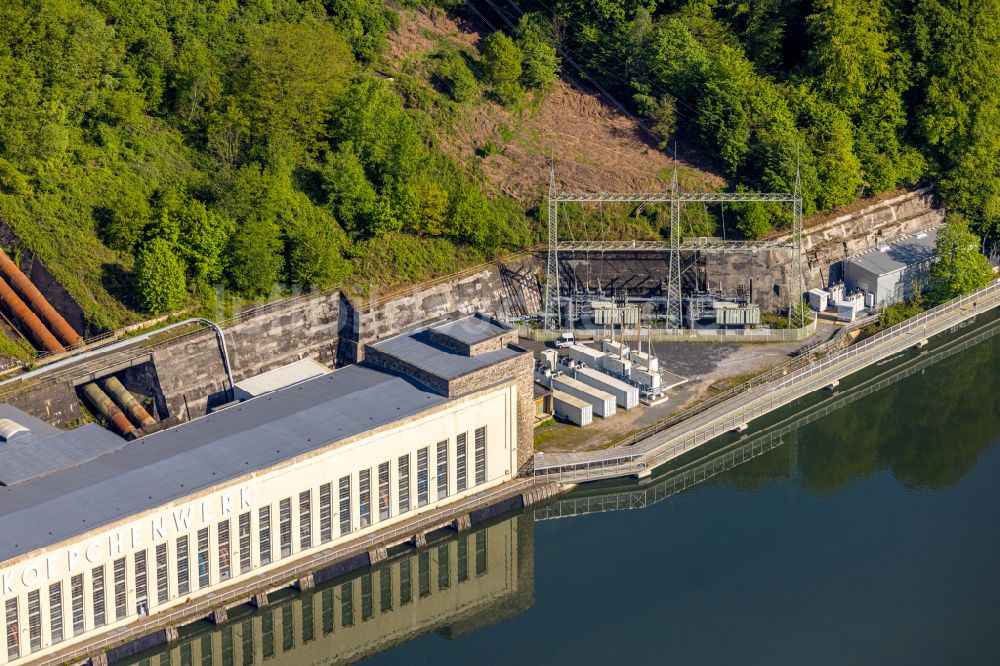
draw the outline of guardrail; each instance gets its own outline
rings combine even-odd
[[[129,625],[108,632],[83,645],[53,654],[37,662],[37,666],[55,666],[88,657],[108,647],[119,645],[166,627],[184,625],[207,615],[216,609],[231,606],[257,594],[285,586],[328,565],[371,550],[396,544],[420,532],[444,526],[456,517],[496,503],[509,496],[514,496],[540,484],[540,480],[524,478],[485,490],[453,505],[447,505],[415,520],[406,522],[393,529],[376,533],[364,539],[313,554],[296,565],[248,578],[227,589],[205,594],[200,600],[186,604],[171,612],[150,615]]]
[[[822,388],[875,362],[911,347],[915,343],[944,331],[977,313],[987,311],[1000,305],[1000,282],[995,282],[985,288],[955,299],[882,331],[836,354],[820,359],[795,359],[755,379],[768,378],[762,385],[747,390],[743,384],[725,400],[714,399],[695,413],[686,412],[633,436],[633,443],[602,451],[573,454],[536,454],[533,467],[535,475],[569,483],[631,475],[647,471],[717,437],[815,390]],[[679,430],[672,436],[656,437],[674,428]],[[795,370],[789,368],[797,361],[806,362]],[[680,430],[685,424],[691,427]]]
[[[769,328],[745,329],[644,329],[644,338],[656,342],[686,341],[713,342],[754,342],[765,343],[801,341],[815,334],[817,323],[815,318],[802,328],[785,329]],[[520,323],[518,327],[518,336],[537,342],[546,342],[555,340],[565,331],[534,328]],[[576,329],[578,337],[586,338],[591,331],[587,329]],[[598,335],[600,331],[593,331],[594,335]]]

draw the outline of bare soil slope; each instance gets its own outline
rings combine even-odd
[[[674,160],[656,146],[652,138],[637,122],[615,107],[612,101],[562,77],[543,96],[528,101],[522,109],[511,109],[487,100],[462,105],[450,131],[439,137],[443,148],[463,161],[478,160],[489,185],[530,205],[542,199],[548,184],[548,167],[554,165],[559,189],[577,191],[637,191],[662,189],[668,184]],[[460,21],[438,9],[422,11],[401,10],[399,28],[390,36],[389,65],[399,71],[408,61],[434,52],[442,43],[477,51],[483,35],[475,26]],[[682,183],[687,187],[719,188],[724,182],[719,176],[691,165],[697,157],[682,149],[679,155]],[[485,157],[477,157],[477,150],[491,141],[500,151]]]

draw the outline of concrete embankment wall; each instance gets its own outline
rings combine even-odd
[[[936,208],[932,190],[925,188],[881,199],[852,212],[811,224],[808,219],[803,241],[805,257],[804,265],[806,288],[823,287],[840,278],[838,263],[845,257],[873,248],[879,244],[940,223],[943,219],[943,210]],[[778,249],[747,253],[683,253],[685,289],[721,289],[730,293],[753,282],[753,300],[766,310],[777,311],[787,306],[792,264],[789,250]],[[618,289],[634,295],[659,295],[668,278],[669,256],[667,252],[645,251],[623,251],[609,252],[560,252],[560,270],[562,289],[594,289],[609,293]]]
[[[312,358],[331,366],[361,361],[365,344],[455,312],[469,313],[477,311],[503,318],[540,310],[539,276],[544,266],[544,255],[524,252],[497,263],[479,267],[380,298],[356,301],[336,292],[276,302],[244,315],[225,330],[235,381],[302,358]],[[203,415],[210,406],[225,401],[228,386],[216,335],[207,329],[155,345],[142,344],[97,356],[45,373],[23,384],[0,386],[0,399],[64,428],[82,417],[76,387],[85,380],[116,373],[128,389],[155,410],[157,419],[172,423]],[[831,278],[830,267],[847,253],[855,253],[938,222],[943,218],[926,189],[882,200],[858,211],[824,221],[809,228],[805,238],[808,287],[825,285]],[[702,270],[707,279],[729,291],[753,278],[755,298],[764,308],[781,309],[787,302],[788,252],[777,250],[756,255],[716,254],[687,259],[695,276]],[[647,253],[632,257],[619,253],[579,253],[563,257],[561,268],[565,286],[589,274],[592,280],[601,279],[601,287],[624,286],[634,293],[643,288],[656,291],[668,273],[666,254]]]
[[[162,342],[155,340],[92,356],[78,362],[41,373],[32,379],[0,386],[0,401],[10,403],[59,427],[70,427],[82,417],[76,387],[92,379],[115,373],[137,398],[151,402],[157,419],[171,424],[205,414],[209,407],[226,401],[228,385],[217,336],[214,331],[194,325],[190,333]],[[234,379],[238,381],[307,356],[330,365],[334,364],[341,325],[341,300],[338,292],[313,298],[282,301],[245,315],[242,320],[226,328],[225,333]]]

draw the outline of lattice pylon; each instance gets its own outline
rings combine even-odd
[[[562,328],[560,305],[559,271],[558,264],[558,203],[554,171],[550,167],[550,179],[548,205],[548,246],[546,268],[544,308],[544,327],[549,330],[557,330]]]
[[[805,289],[803,267],[803,223],[801,177],[799,165],[797,163],[795,186],[793,197],[793,223],[792,228],[793,244],[792,271],[789,282],[789,323],[800,328],[805,325],[805,310],[801,305]],[[797,321],[792,321],[797,312]]]
[[[680,328],[682,324],[682,313],[680,265],[680,211],[679,186],[677,172],[675,167],[672,183],[672,195],[670,201],[670,241],[667,295],[667,328]]]

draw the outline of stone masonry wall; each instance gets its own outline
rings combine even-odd
[[[883,242],[913,233],[943,221],[943,211],[935,207],[934,196],[929,188],[905,193],[873,203],[857,211],[838,216],[808,227],[803,237],[805,288],[824,287],[839,279],[839,263],[844,257],[870,249]],[[766,310],[782,310],[790,301],[787,290],[792,281],[790,250],[763,250],[755,253],[683,253],[681,265],[689,267],[685,274],[685,288],[723,290],[732,294],[738,286],[748,286],[753,281],[753,300]],[[626,252],[580,252],[560,254],[561,288],[602,290],[605,294],[618,289],[634,295],[659,295],[668,277],[668,253],[630,251]]]

